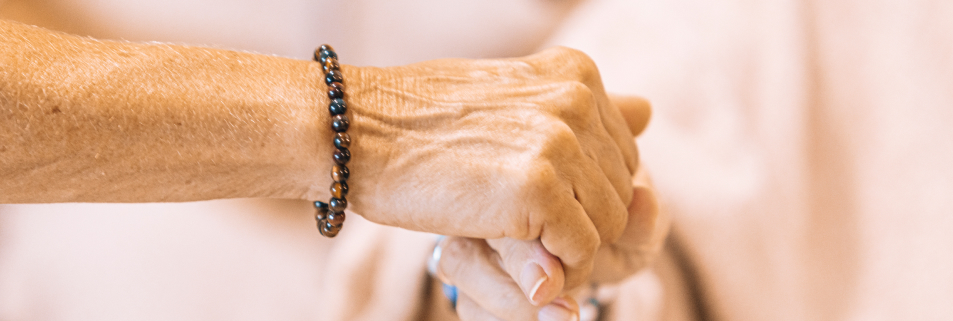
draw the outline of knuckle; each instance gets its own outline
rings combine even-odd
[[[545,148],[543,151],[544,156],[553,156],[551,155],[547,155],[547,151],[551,149],[563,149],[567,147],[574,147],[578,144],[576,134],[568,124],[563,123],[553,125],[548,131],[548,137]]]
[[[571,58],[573,62],[585,64],[590,64],[594,66],[593,60],[585,53],[580,50],[572,48],[565,47],[561,47],[563,53],[566,57]]]
[[[599,120],[597,107],[595,97],[591,88],[582,82],[578,81],[570,81],[560,84],[562,99],[566,103],[561,106],[561,118],[569,124],[578,127],[589,127],[585,125],[592,124]]]
[[[584,83],[580,81],[571,81],[566,84],[568,94],[572,94],[572,97],[578,99],[584,99],[584,102],[589,103],[593,100],[593,92],[589,86]]]
[[[527,185],[543,183],[555,183],[556,169],[568,161],[566,152],[578,150],[579,146],[576,134],[570,126],[563,121],[550,116],[550,120],[536,124],[533,129],[537,137],[533,140],[534,144],[524,151],[522,157],[512,165],[520,169],[519,181],[524,189]]]
[[[526,220],[520,227],[520,231],[512,231],[513,238],[524,240],[533,239],[539,237],[544,222],[550,219],[551,212],[546,203],[553,198],[555,192],[553,187],[556,186],[559,179],[555,168],[549,160],[538,160],[528,168],[518,188],[517,197],[524,202],[524,209],[526,213]]]
[[[566,210],[558,207],[554,204],[564,204],[561,200],[572,196],[563,190],[564,184],[563,173],[560,173],[554,162],[558,162],[560,158],[555,155],[537,155],[531,163],[525,168],[513,198],[522,204],[517,208],[525,215],[521,216],[524,221],[511,223],[513,230],[506,231],[508,236],[519,240],[529,240],[539,238],[544,226],[554,220],[560,219],[559,215]]]
[[[566,47],[554,47],[545,50],[536,55],[531,56],[527,61],[534,65],[536,71],[541,73],[589,82],[598,78],[599,74],[594,61],[586,54],[579,50]]]
[[[570,173],[579,170],[577,168],[586,157],[583,146],[581,144],[579,134],[572,129],[573,125],[566,123],[561,123],[554,126],[550,129],[549,136],[544,146],[541,147],[540,153],[540,157],[546,159],[556,177],[568,179],[571,175]],[[556,183],[553,179],[550,183]]]
[[[577,77],[580,81],[587,82],[599,77],[598,69],[595,62],[590,56],[579,50],[570,48],[563,48],[562,57],[565,62],[564,67],[569,69],[570,72]]]
[[[438,264],[438,270],[444,275],[450,278],[454,278],[458,276],[465,275],[465,270],[468,264],[463,264],[459,258],[471,257],[475,249],[473,244],[468,239],[455,237],[450,237],[445,240],[441,247],[441,257]]]

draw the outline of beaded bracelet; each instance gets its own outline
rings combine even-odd
[[[337,55],[330,45],[324,44],[314,51],[314,60],[322,64],[325,82],[328,87],[328,97],[330,98],[329,111],[331,115],[331,127],[336,133],[333,139],[333,143],[336,148],[333,157],[335,164],[332,168],[331,175],[333,182],[330,188],[331,197],[328,203],[317,201],[313,202],[317,212],[315,216],[318,228],[323,236],[331,238],[335,237],[341,230],[345,217],[344,211],[347,206],[346,196],[348,192],[347,180],[349,176],[349,169],[345,166],[351,157],[349,149],[351,141],[350,137],[346,132],[349,126],[349,121],[346,115],[347,107],[344,98],[343,76],[337,61]]]

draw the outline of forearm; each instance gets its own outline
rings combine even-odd
[[[217,50],[175,46],[98,42],[0,21],[0,189],[0,203],[185,201],[241,197],[328,199],[333,148],[325,83],[318,63]],[[439,60],[392,68],[359,68],[342,65],[352,143],[347,207],[374,222],[414,230],[479,238],[539,239],[543,246],[562,261],[567,271],[589,271],[598,244],[618,239],[627,216],[625,206],[632,198],[631,176],[637,167],[637,153],[628,128],[605,94],[595,63],[583,53],[565,48],[555,48],[530,57],[494,60]]]
[[[0,20],[0,203],[185,201],[242,197],[308,198],[326,195],[332,149],[327,121],[327,99],[317,63],[221,50],[168,45],[103,42],[57,33]]]

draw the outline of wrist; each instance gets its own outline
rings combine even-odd
[[[292,156],[287,177],[277,178],[289,184],[286,191],[274,197],[314,200],[326,200],[331,196],[328,187],[334,182],[328,172],[335,163],[332,156],[336,148],[332,143],[335,132],[330,126],[331,118],[328,107],[330,103],[321,65],[312,61],[296,61],[291,77],[296,87],[303,92],[298,104],[291,107],[291,115],[284,132],[289,141],[287,153]],[[380,68],[351,66],[341,64],[340,70],[344,76],[345,98],[350,125],[347,131],[351,138],[350,148],[351,160],[346,164],[351,174],[347,181],[349,186],[348,209],[358,213],[375,210],[375,205],[370,203],[374,198],[375,192],[393,149],[397,129],[393,126],[381,126],[383,118],[388,118],[382,111],[391,101],[380,98],[374,81],[383,76]]]
[[[381,212],[377,205],[381,201],[378,187],[388,176],[384,174],[388,166],[388,162],[394,157],[399,127],[390,122],[393,115],[385,112],[394,101],[383,99],[378,86],[382,74],[382,68],[341,65],[340,69],[345,79],[345,100],[347,104],[347,116],[350,120],[348,131],[351,138],[350,150],[351,159],[347,164],[351,174],[348,180],[349,190],[348,208],[358,213],[373,212]],[[330,129],[326,104],[318,111],[326,117],[316,125],[332,138],[335,133]],[[322,168],[328,168],[334,161],[324,152],[321,157],[330,163],[321,163]],[[333,150],[330,138],[318,143]],[[322,182],[327,181],[330,185],[330,177],[321,177]]]

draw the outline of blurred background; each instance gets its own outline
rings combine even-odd
[[[581,49],[596,60],[608,91],[645,96],[653,102],[655,115],[644,135],[638,139],[643,163],[652,175],[675,226],[666,251],[655,267],[624,283],[610,320],[953,320],[953,115],[953,2],[942,0],[652,0],[331,1],[171,0],[159,2],[123,0],[0,0],[0,17],[85,36],[133,41],[157,41],[217,47],[308,59],[315,45],[331,43],[346,64],[387,66],[445,57],[487,58],[525,55],[555,44]],[[231,200],[181,204],[77,204],[0,206],[0,320],[226,319],[235,320],[417,320],[423,289],[423,261],[433,243],[429,236],[354,220],[342,237],[330,243],[315,232],[308,202],[273,200]]]

